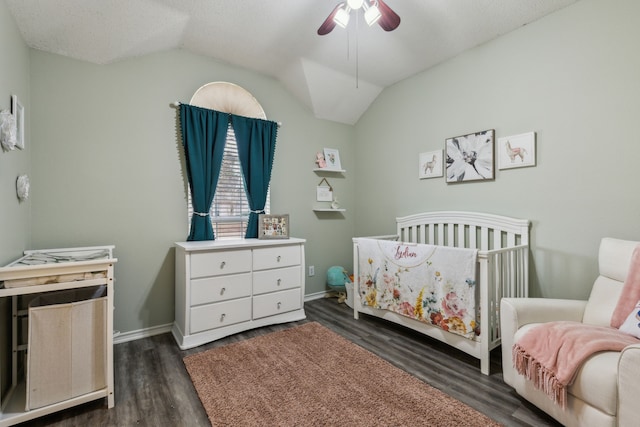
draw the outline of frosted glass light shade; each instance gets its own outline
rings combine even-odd
[[[350,16],[349,11],[344,9],[345,8],[341,8],[339,9],[338,9],[334,17],[334,22],[341,27],[344,28],[348,25]],[[348,5],[347,8],[348,10]]]
[[[364,15],[366,23],[370,26],[371,26],[379,20],[381,16],[379,9],[375,4],[374,6],[370,6],[365,12]]]

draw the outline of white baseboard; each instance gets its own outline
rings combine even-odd
[[[114,344],[123,343],[164,333],[170,332],[173,325],[172,323],[138,330],[121,333],[118,331],[114,331]],[[330,293],[330,291],[323,291],[312,294],[305,295],[304,300],[306,302],[327,297]]]
[[[306,294],[304,297],[304,301],[306,302],[310,301],[327,297],[330,293],[330,291],[322,291],[312,294]]]
[[[166,325],[161,325],[143,329],[121,333],[117,331],[114,331],[114,344],[118,344],[152,336],[164,333],[170,332],[173,324],[164,324]]]

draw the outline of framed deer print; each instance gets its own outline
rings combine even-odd
[[[442,150],[438,150],[436,151],[425,152],[419,154],[419,178],[422,179],[428,178],[443,177],[443,161]]]
[[[499,170],[532,166],[536,166],[536,136],[535,132],[531,132],[500,138],[497,140],[498,159],[498,166]]]

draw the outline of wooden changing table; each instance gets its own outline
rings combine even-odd
[[[113,246],[71,248],[25,251],[23,257],[0,269],[0,299],[9,300],[11,316],[10,357],[6,360],[9,353],[6,348],[7,341],[2,343],[0,357],[0,372],[11,377],[0,380],[0,427],[13,425],[90,401],[106,397],[109,409],[114,406],[113,347],[113,319],[114,265],[117,259],[113,258]],[[84,390],[80,395],[73,394],[69,397],[30,410],[27,396],[27,374],[20,375],[21,368],[27,370],[28,345],[23,342],[25,333],[21,331],[28,322],[29,311],[20,306],[20,299],[33,297],[39,294],[45,297],[52,297],[51,291],[85,290],[101,286],[106,287],[106,295],[96,304],[97,322],[97,328],[89,332],[103,351],[97,350],[98,366],[104,366],[99,371],[89,374],[100,378],[98,389],[92,389],[84,383],[79,389]],[[46,386],[48,380],[33,379],[33,369],[31,382]],[[76,383],[76,363],[70,375]],[[76,326],[67,321],[68,329],[75,331]],[[64,384],[71,390],[71,384]],[[80,377],[86,373],[81,371]],[[73,388],[78,389],[74,382]]]

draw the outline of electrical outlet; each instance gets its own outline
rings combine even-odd
[[[315,275],[315,267],[312,265],[311,264],[308,268],[308,274],[310,277]]]

